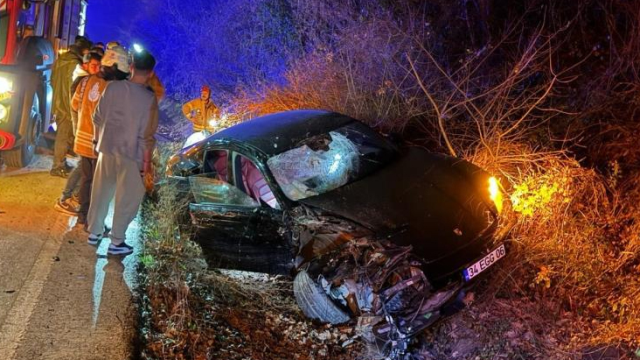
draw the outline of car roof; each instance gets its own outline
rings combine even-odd
[[[329,132],[350,123],[356,121],[345,115],[332,112],[317,110],[295,110],[267,115],[243,122],[211,135],[206,142],[221,140],[229,140],[249,144],[270,156],[275,155],[294,148],[299,142],[308,137]]]

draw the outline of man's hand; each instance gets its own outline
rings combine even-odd
[[[155,181],[154,172],[152,164],[149,160],[149,162],[145,161],[143,164],[143,170],[141,170],[141,175],[144,186],[147,192],[147,193],[151,194],[153,192]]]

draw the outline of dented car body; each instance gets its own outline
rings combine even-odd
[[[411,336],[435,321],[471,279],[505,255],[504,245],[496,244],[493,237],[498,224],[498,213],[488,191],[489,174],[472,164],[463,160],[414,148],[401,150],[364,124],[341,114],[306,110],[268,115],[231,127],[181,151],[170,159],[167,170],[170,179],[188,189],[190,218],[195,230],[194,239],[201,245],[210,267],[295,275],[294,294],[306,316],[333,323],[341,323],[357,318],[364,337],[383,346],[387,354],[395,358],[404,352]]]

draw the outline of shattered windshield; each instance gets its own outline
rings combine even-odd
[[[395,154],[395,150],[393,146],[373,130],[361,123],[353,123],[330,132],[310,137],[299,143],[297,147],[272,157],[267,162],[268,166],[286,196],[292,200],[299,200],[325,193],[362,178],[383,166],[391,160]]]

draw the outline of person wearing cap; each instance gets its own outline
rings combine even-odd
[[[92,115],[106,86],[108,81],[124,80],[128,77],[129,65],[126,51],[120,46],[106,52],[100,63],[99,71],[81,80],[74,92],[71,104],[72,110],[78,113],[78,123],[74,145],[74,150],[80,157],[79,167],[80,172],[79,185],[79,208],[77,212],[79,224],[86,224],[86,220],[90,203],[91,187],[97,159],[93,141],[94,135],[94,129],[92,119]]]
[[[71,108],[70,107],[72,79],[73,73],[77,65],[82,64],[82,56],[90,50],[91,44],[85,37],[78,37],[76,43],[70,46],[68,51],[60,55],[58,59],[54,62],[52,70],[51,84],[53,88],[52,112],[55,117],[55,121],[57,125],[56,138],[54,146],[54,159],[52,168],[50,172],[52,176],[68,177],[72,167],[66,161],[66,155],[73,145],[73,132]]]
[[[64,189],[61,196],[54,205],[55,210],[71,215],[77,215],[80,203],[79,198],[82,162],[80,162],[78,167],[72,170],[69,175]],[[71,94],[74,94],[80,82],[88,76],[97,74],[100,69],[101,56],[95,53],[91,53],[84,56],[82,65],[77,67],[73,75],[74,81],[71,88]],[[75,136],[78,125],[78,113],[76,108],[73,108],[73,102],[71,108],[73,131]]]
[[[201,94],[199,98],[192,100],[185,104],[184,103],[182,110],[186,118],[193,123],[194,132],[205,131],[215,132],[215,128],[211,123],[211,121],[218,117],[220,112],[217,106],[210,99],[211,92],[208,86],[204,85],[201,89]]]
[[[109,236],[111,240],[107,253],[111,255],[126,255],[133,252],[132,247],[125,242],[127,228],[136,215],[142,202],[145,192],[143,179],[151,170],[151,157],[155,144],[155,135],[158,124],[158,104],[154,93],[147,88],[147,83],[153,72],[156,60],[145,50],[133,53],[133,63],[131,67],[131,76],[129,80],[110,82],[106,87],[93,114],[94,136],[98,156],[91,193],[91,202],[88,214],[88,244],[97,246],[105,231],[105,221],[111,202],[115,196],[113,225]]]

